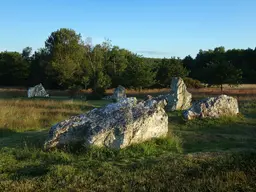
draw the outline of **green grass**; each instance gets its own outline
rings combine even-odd
[[[250,101],[239,102],[241,114],[237,117],[226,117],[216,120],[211,119],[186,121],[182,118],[181,112],[169,113],[169,133],[167,137],[152,140],[120,150],[116,150],[92,147],[88,148],[67,149],[62,151],[58,150],[49,152],[43,152],[42,147],[51,125],[72,115],[83,113],[93,108],[107,104],[107,101],[52,100],[36,99],[31,100],[25,99],[1,99],[0,104],[0,191],[123,191],[244,191],[256,191],[256,154],[255,150],[256,142],[256,101]]]

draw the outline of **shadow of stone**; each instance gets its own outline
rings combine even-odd
[[[2,129],[0,126],[0,138],[7,137],[12,135],[17,132],[14,132],[16,131],[3,127]]]
[[[40,148],[42,148],[44,143],[46,139],[48,134],[48,130],[32,131],[20,132],[16,132],[10,129],[6,128],[4,129],[5,135],[4,137],[0,137],[0,149],[6,147],[21,149],[25,147]]]
[[[249,110],[247,115],[242,109],[241,111],[244,116],[238,116],[237,118],[223,119],[198,119],[190,121],[185,121],[182,116],[180,112],[176,111],[174,112],[168,113],[169,119],[169,127],[173,132],[177,136],[180,138],[183,144],[182,147],[184,149],[184,153],[197,152],[205,152],[228,151],[235,151],[251,149],[256,145],[256,122],[254,112],[251,112],[252,106],[249,105]]]
[[[186,122],[183,118],[182,115],[182,111],[176,111],[168,113],[168,120],[170,124],[184,124]]]
[[[47,166],[43,164],[39,165],[32,165],[26,166],[22,168],[16,170],[16,173],[12,176],[12,180],[29,179],[27,178],[39,177],[45,175],[49,172],[49,170],[48,166]]]

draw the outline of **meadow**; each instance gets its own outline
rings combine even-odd
[[[168,113],[169,117],[169,132],[167,137],[156,139],[120,150],[96,148],[95,147],[60,150],[45,152],[42,148],[50,127],[57,122],[74,115],[83,113],[96,107],[101,107],[109,102],[104,100],[86,101],[61,97],[61,92],[56,91],[54,97],[47,99],[24,99],[24,91],[11,90],[10,92],[1,90],[0,96],[0,191],[124,191],[233,191],[256,191],[256,153],[255,149],[256,143],[256,99],[252,93],[241,94],[235,93],[239,100],[240,114],[236,117],[225,117],[215,120],[211,119],[187,121],[183,119],[180,111]],[[134,91],[129,93],[143,98],[148,92],[138,93]],[[196,94],[195,99],[211,94],[204,92]],[[15,91],[16,95],[9,96]]]

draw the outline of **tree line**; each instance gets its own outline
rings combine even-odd
[[[42,83],[47,89],[55,89],[92,88],[95,92],[122,85],[128,88],[133,88],[137,89],[146,88],[155,88],[170,87],[171,77],[178,76],[182,77],[191,82],[195,79],[208,84],[221,85],[225,83],[231,84],[246,83],[256,83],[256,49],[234,49],[226,51],[224,47],[218,47],[213,50],[204,51],[200,50],[196,57],[187,56],[183,59],[174,57],[158,59],[152,58],[146,58],[130,51],[113,45],[109,39],[100,44],[93,45],[90,38],[83,40],[81,35],[72,29],[62,28],[52,32],[45,42],[45,46],[32,53],[32,47],[25,47],[21,53],[5,51],[0,53],[0,86],[23,86],[27,87]]]

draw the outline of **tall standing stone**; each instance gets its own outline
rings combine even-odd
[[[171,93],[167,95],[168,104],[167,107],[167,111],[183,110],[188,109],[191,105],[192,98],[192,94],[188,92],[185,84],[182,78],[178,77],[174,77],[172,78],[171,87]]]
[[[126,91],[124,87],[120,85],[114,90],[114,93],[112,97],[112,99],[118,102],[119,101],[122,99],[126,98]]]

